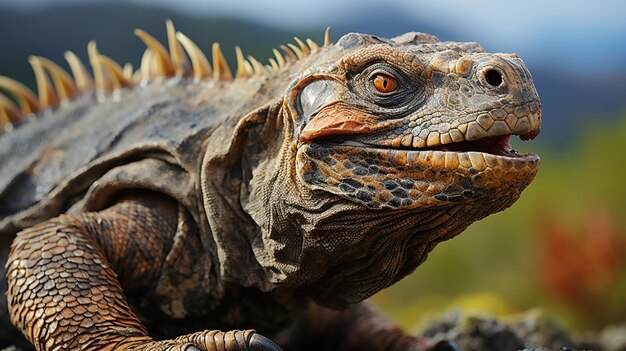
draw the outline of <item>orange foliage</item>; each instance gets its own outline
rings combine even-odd
[[[581,312],[587,310],[598,309],[609,292],[615,286],[624,270],[626,262],[626,231],[618,231],[615,221],[607,209],[590,213],[585,220],[582,230],[575,230],[573,225],[565,223],[563,219],[552,216],[543,221],[539,231],[539,238],[541,249],[538,262],[539,280],[551,295],[577,310]]]

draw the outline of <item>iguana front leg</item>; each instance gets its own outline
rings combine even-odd
[[[446,340],[432,340],[411,335],[407,333],[368,303],[362,302],[342,311],[328,309],[312,304],[296,323],[279,338],[285,349],[303,351],[311,350],[320,351],[328,350],[345,351],[355,350],[366,351],[460,351],[459,347],[454,342]],[[305,345],[304,349],[301,345]]]
[[[153,341],[129,306],[122,285],[134,292],[147,289],[156,278],[171,246],[173,237],[182,219],[177,204],[171,199],[149,194],[140,196],[126,197],[104,211],[73,216],[63,215],[20,232],[13,243],[8,262],[8,305],[12,322],[38,350],[139,350],[143,351],[170,350],[254,350],[256,344],[267,345],[267,340],[250,330],[229,332],[207,331],[180,337],[174,340]]]

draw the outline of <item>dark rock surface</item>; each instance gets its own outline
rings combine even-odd
[[[610,326],[597,333],[591,332],[578,335],[569,332],[552,319],[534,311],[509,319],[505,321],[490,317],[476,316],[465,316],[457,311],[448,314],[441,319],[430,323],[418,334],[437,339],[450,339],[456,341],[463,351],[508,351],[512,350],[535,351],[581,351],[585,350],[608,351],[626,351],[626,324],[622,325]]]

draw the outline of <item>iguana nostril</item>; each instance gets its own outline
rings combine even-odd
[[[494,69],[489,69],[484,72],[484,77],[488,84],[492,86],[496,87],[500,86],[503,82],[503,78],[500,72]]]

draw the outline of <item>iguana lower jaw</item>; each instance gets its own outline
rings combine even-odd
[[[315,189],[324,190],[360,203],[372,209],[418,209],[464,202],[475,202],[496,192],[498,197],[517,196],[533,179],[539,167],[540,161],[538,156],[534,154],[504,156],[477,151],[466,152],[435,150],[413,150],[371,147],[346,143],[342,144],[312,144],[302,147],[298,155],[298,163],[302,172],[302,180]]]
[[[303,181],[315,189],[327,191],[362,204],[372,209],[420,209],[472,202],[477,206],[493,207],[479,204],[483,201],[499,201],[493,198],[517,198],[521,192],[532,180],[538,171],[540,160],[536,154],[517,154],[509,145],[510,134],[497,137],[490,137],[474,141],[457,143],[420,150],[374,146],[346,140],[340,143],[324,142],[303,145],[299,150],[297,160]],[[504,210],[508,205],[494,211]]]

